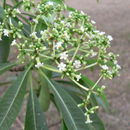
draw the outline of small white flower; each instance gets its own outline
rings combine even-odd
[[[40,34],[43,35],[44,35],[44,31],[40,31]]]
[[[45,64],[43,63],[39,62],[34,66],[37,68],[39,68],[43,66]]]
[[[18,14],[22,14],[21,13],[19,9],[15,9],[15,10]]]
[[[117,64],[118,63],[116,59],[114,62],[114,64]]]
[[[37,19],[33,19],[33,22],[37,24],[38,24],[38,20]]]
[[[53,6],[54,4],[54,3],[50,1],[48,2],[47,3],[47,4]]]
[[[105,89],[107,87],[104,85],[102,85],[102,89]]]
[[[68,56],[69,55],[65,52],[64,52],[60,54],[60,59],[62,59],[67,60]]]
[[[36,32],[32,32],[34,33],[30,34],[31,37],[36,38],[37,38],[36,34],[38,33]]]
[[[77,81],[79,81],[81,78],[81,74],[75,76]]]
[[[81,13],[83,16],[85,14],[82,10]]]
[[[70,37],[66,31],[64,31],[64,37],[67,39],[71,38]]]
[[[117,66],[116,64],[117,69],[121,69],[121,66],[117,64]]]
[[[107,37],[109,41],[112,41],[113,39],[114,38],[110,35],[107,36]]]
[[[5,37],[6,35],[8,38],[10,31],[6,29],[5,28],[3,32]]]
[[[66,22],[63,20],[60,22],[63,24]]]
[[[96,33],[100,33],[100,31],[98,30],[93,31]]]
[[[93,24],[95,24],[97,23],[93,20],[91,20],[92,25]]]
[[[97,54],[97,52],[92,52],[91,57],[95,57]]]
[[[56,49],[59,49],[62,45],[64,43],[60,42],[57,42],[55,46]]]
[[[101,32],[98,34],[103,35],[105,34],[105,32]]]
[[[71,24],[70,23],[66,23],[66,25],[67,27],[71,27]]]
[[[82,26],[81,25],[80,29],[83,33],[84,31],[84,27]]]
[[[58,66],[59,70],[61,71],[65,71],[66,69],[66,63],[65,65],[62,61]]]
[[[17,44],[16,41],[17,40],[13,40],[11,44],[13,46]]]
[[[74,12],[69,12],[69,17],[71,17],[73,13]]]
[[[88,120],[84,123],[89,124],[93,122],[94,121],[90,120]]]
[[[107,65],[102,65],[102,67],[101,65],[102,69],[107,70],[109,69]]]
[[[75,60],[73,64],[76,69],[77,67],[77,69],[81,67],[81,62],[79,60]]]

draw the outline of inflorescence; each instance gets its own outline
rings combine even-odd
[[[37,69],[41,68],[50,69],[49,67],[52,67],[51,70],[56,72],[61,73],[62,77],[70,78],[75,84],[88,93],[87,97],[82,104],[77,105],[80,107],[85,107],[86,111],[87,123],[91,122],[89,115],[95,111],[98,107],[96,106],[88,109],[87,105],[90,99],[91,93],[96,92],[95,91],[95,87],[102,78],[107,78],[111,79],[118,74],[120,67],[117,62],[117,55],[107,50],[110,46],[110,42],[113,40],[112,36],[105,34],[105,32],[101,32],[97,30],[95,26],[96,22],[90,19],[90,17],[81,11],[75,10],[71,11],[67,11],[67,6],[58,4],[51,1],[44,2],[40,2],[35,6],[34,2],[29,0],[24,0],[20,9],[14,8],[9,8],[5,9],[5,16],[4,20],[0,24],[0,40],[4,36],[8,37],[11,36],[13,37],[12,45],[17,47],[19,51],[18,57],[19,63],[28,63],[32,61],[36,64],[33,66]],[[87,88],[79,82],[82,76],[81,72],[88,69],[97,66],[100,68],[100,72],[98,81],[91,88]],[[25,24],[19,20],[15,26],[12,17],[20,17],[24,11],[29,11],[34,15],[33,19],[29,21],[31,27],[29,32],[25,35],[22,30],[23,30]],[[44,25],[42,30],[38,30],[38,26],[42,21]],[[52,64],[48,66],[47,61],[51,61]],[[7,21],[9,22],[9,25],[6,25]],[[104,89],[103,86],[100,91]]]

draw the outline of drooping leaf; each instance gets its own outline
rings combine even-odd
[[[2,40],[0,40],[0,63],[6,63],[9,55],[10,49],[10,45],[12,40],[10,38],[6,37],[2,37]]]
[[[35,93],[33,90],[32,84],[32,80],[31,82],[31,87],[30,94],[28,102],[26,115],[25,124],[25,130],[48,130],[46,120],[45,122],[45,118],[43,114],[39,103]],[[33,79],[29,79],[31,80]]]
[[[48,85],[45,81],[44,84],[43,82],[40,90],[39,99],[38,97],[40,105],[43,111],[46,112],[48,110],[50,103],[50,94],[49,90]]]
[[[21,108],[22,103],[24,98],[24,96],[26,92],[26,86],[28,73],[31,67],[31,65],[24,71],[26,72],[21,73],[18,78],[11,87],[7,90],[3,96],[0,101],[0,129],[3,130],[9,130],[12,124],[15,120]]]
[[[79,107],[78,108],[76,103],[73,99],[62,87],[63,86],[59,86],[59,84],[53,81],[49,80],[45,74],[40,71],[40,72],[48,82],[49,83],[54,95],[55,99],[56,102],[58,107],[62,114],[62,116],[64,119],[66,125],[69,130],[92,130],[91,126],[89,124],[85,124],[85,118],[84,114],[80,108]]]
[[[12,68],[12,67],[16,65],[16,63],[3,63],[1,64],[0,65],[0,75]]]

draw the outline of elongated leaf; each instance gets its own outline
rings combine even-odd
[[[67,128],[65,123],[64,122],[64,121],[61,122],[61,126],[60,130],[68,130],[68,128]]]
[[[10,45],[12,40],[11,39],[7,37],[3,37],[1,41],[0,42],[0,63],[6,63],[7,61],[7,59],[9,55],[10,49]]]
[[[4,10],[0,5],[0,21],[3,19],[4,15]]]
[[[48,130],[44,115],[43,114],[41,109],[37,98],[36,95],[33,90],[32,85],[32,80],[31,82],[31,86],[30,95],[29,97],[27,109],[26,116],[25,126],[25,130]]]
[[[16,81],[6,92],[2,98],[1,97],[0,104],[0,129],[3,130],[9,130],[12,124],[15,120],[21,108],[22,103],[24,98],[24,96],[26,92],[26,88],[27,76],[29,71],[31,67],[30,65],[25,72],[21,73]]]
[[[76,103],[73,99],[63,88],[62,90],[62,86],[59,86],[56,82],[52,81],[51,81],[40,71],[41,73],[48,82],[49,83],[55,97],[55,102],[56,100],[57,105],[60,110],[62,114],[62,116],[64,119],[66,125],[69,130],[92,130],[92,129],[89,124],[85,124],[85,118],[84,114],[80,108],[76,106],[78,105]]]
[[[0,64],[0,76],[2,74],[13,67],[14,65],[15,67],[16,63],[2,63],[4,64]]]
[[[56,80],[56,82],[60,83],[65,90],[72,94],[74,94],[86,97],[86,93],[84,94],[75,84],[70,81]]]

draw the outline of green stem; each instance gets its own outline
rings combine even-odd
[[[97,63],[97,62],[94,63],[87,66],[76,70],[77,71],[78,71],[90,68],[98,64]]]
[[[76,49],[74,54],[71,60],[72,63],[79,49],[80,45],[81,44],[79,44]]]
[[[100,76],[100,77],[90,90],[92,91],[89,91],[87,98],[88,101],[92,93],[94,93],[93,89],[94,91],[94,89],[100,81],[101,80],[103,76]]]
[[[85,90],[85,91],[89,91],[89,89],[85,87],[76,81],[74,79],[70,78],[73,82],[81,88]]]
[[[102,78],[104,76],[101,75],[100,77],[91,89],[92,90],[95,88]]]
[[[49,56],[42,54],[38,54],[42,57],[44,57],[50,59],[54,59],[50,56]]]
[[[60,73],[62,72],[57,69],[44,65],[43,68],[54,72]]]

